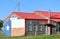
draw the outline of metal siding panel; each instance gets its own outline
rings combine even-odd
[[[11,21],[9,19],[7,22],[6,20],[3,24],[3,32],[4,30],[3,34],[4,32],[4,36],[11,36]],[[9,30],[6,29],[7,25],[9,26]]]

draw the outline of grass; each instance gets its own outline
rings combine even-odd
[[[60,39],[60,35],[45,35],[33,36],[17,36],[11,37],[5,36],[4,37],[2,33],[4,32],[0,31],[0,39]]]
[[[41,35],[39,36],[20,36],[10,37],[0,36],[0,39],[60,39],[60,35]]]

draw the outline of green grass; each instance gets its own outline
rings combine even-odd
[[[60,35],[41,35],[39,36],[20,36],[10,37],[0,36],[0,39],[60,39]]]
[[[60,35],[45,35],[33,36],[17,36],[11,37],[3,36],[3,32],[1,30],[0,33],[0,39],[60,39]]]

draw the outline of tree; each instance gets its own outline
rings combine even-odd
[[[3,22],[4,21],[0,20],[0,30],[3,26]]]

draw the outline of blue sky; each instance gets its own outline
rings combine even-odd
[[[36,10],[45,11],[49,11],[47,10],[51,9],[51,11],[55,12],[53,11],[58,12],[60,12],[60,0],[20,0],[20,11],[23,12],[34,12]],[[18,11],[18,5],[17,7],[18,1],[19,0],[0,0],[0,19],[2,19],[2,20],[7,17],[7,16],[13,12],[14,12]]]

